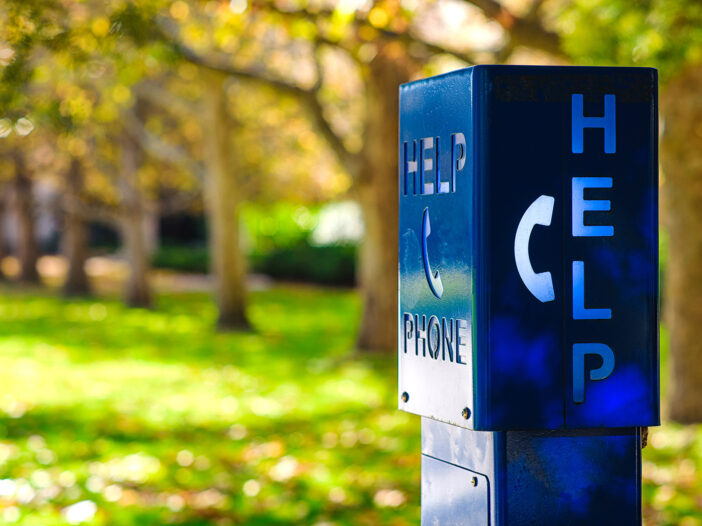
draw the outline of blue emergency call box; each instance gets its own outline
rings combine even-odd
[[[551,430],[619,428],[659,424],[658,324],[658,243],[657,72],[649,68],[477,66],[400,86],[399,177],[399,406],[402,410],[472,430]]]

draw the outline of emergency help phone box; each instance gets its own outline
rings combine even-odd
[[[399,177],[399,408],[409,412],[474,430],[598,428],[646,426],[659,424],[658,326],[658,243],[657,72],[648,68],[476,66],[400,87]]]

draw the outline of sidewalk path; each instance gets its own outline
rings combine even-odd
[[[86,263],[86,271],[97,293],[119,293],[128,275],[128,266],[124,260],[116,256],[96,256],[88,259]],[[151,273],[150,281],[157,292],[210,292],[214,286],[213,276],[206,274],[192,274],[160,269],[154,269]],[[60,287],[64,280],[67,270],[67,262],[63,256],[55,255],[40,256],[37,266],[42,279],[46,284],[52,287]],[[269,277],[259,274],[250,274],[247,278],[247,286],[249,290],[265,290],[271,287],[272,281]],[[19,274],[19,264],[16,258],[11,256],[5,258],[1,263],[3,272],[12,279]]]

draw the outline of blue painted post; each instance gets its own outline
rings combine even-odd
[[[422,523],[435,525],[641,524],[641,427],[659,425],[658,318],[658,247],[657,72],[648,68],[478,66],[403,85],[400,89],[400,246],[399,377],[400,409],[422,416]]]

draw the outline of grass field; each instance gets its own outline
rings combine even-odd
[[[0,293],[0,523],[43,525],[84,523],[100,525],[205,524],[403,525],[419,523],[419,419],[396,411],[396,357],[351,354],[360,306],[354,292],[302,287],[278,287],[252,294],[250,316],[256,331],[249,334],[218,334],[213,331],[215,309],[208,296],[197,293],[161,295],[154,311],[125,309],[119,302],[106,299],[65,301],[44,291],[24,292],[7,287]],[[644,452],[644,492],[647,524],[702,525],[702,432],[697,428],[668,425],[651,433],[649,446]]]

